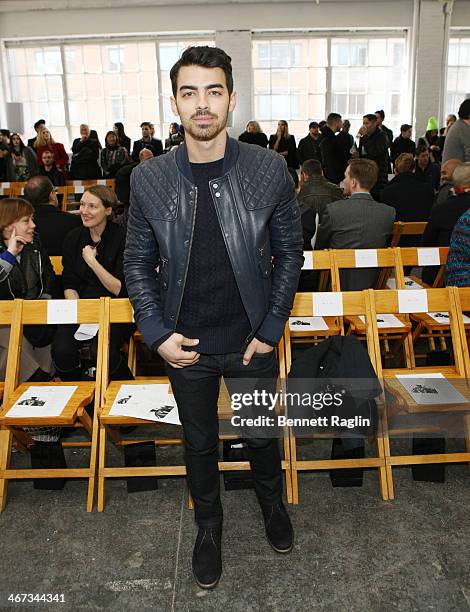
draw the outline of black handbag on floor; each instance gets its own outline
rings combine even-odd
[[[152,442],[140,442],[124,446],[125,467],[149,467],[157,465],[156,460],[155,444]],[[156,476],[139,476],[137,477],[131,477],[127,478],[127,489],[128,493],[154,490],[158,489],[158,481]]]
[[[30,447],[31,469],[58,469],[67,468],[63,447],[60,442],[36,442]],[[33,485],[35,489],[48,490],[63,490],[67,479],[62,477],[50,478],[33,479]]]

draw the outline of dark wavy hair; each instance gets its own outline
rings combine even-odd
[[[216,47],[202,46],[192,46],[185,49],[181,57],[173,66],[170,71],[170,76],[173,94],[176,98],[177,88],[177,79],[179,71],[181,67],[194,65],[209,68],[221,68],[224,72],[226,79],[226,83],[229,95],[233,92],[233,81],[231,59],[222,49]]]

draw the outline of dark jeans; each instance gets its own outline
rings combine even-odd
[[[217,408],[221,376],[223,376],[230,392],[230,379],[240,378],[261,379],[256,385],[256,389],[274,391],[274,382],[278,374],[278,367],[275,351],[265,354],[255,354],[247,367],[242,364],[243,353],[232,353],[221,355],[201,355],[197,364],[180,369],[176,369],[167,364],[167,369],[176,401],[184,433],[185,449],[185,457],[188,485],[195,503],[195,520],[201,526],[211,526],[221,523],[223,514],[220,498],[220,479],[218,467],[218,419]],[[271,438],[245,438],[256,493],[260,503],[273,505],[280,501],[282,496],[282,474],[278,440]]]
[[[52,344],[52,357],[59,377],[63,380],[68,380],[68,373],[73,381],[77,379],[77,370],[80,366],[80,346],[85,342],[89,343],[91,361],[96,365],[98,339],[98,333],[93,339],[85,341],[79,341],[73,336],[80,325],[73,324],[69,325],[59,325]],[[111,379],[128,380],[134,379],[120,352],[123,344],[129,340],[135,328],[134,324],[111,324],[109,352],[109,371]]]

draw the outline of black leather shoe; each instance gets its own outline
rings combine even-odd
[[[222,525],[212,527],[199,527],[199,529],[193,553],[192,565],[194,578],[198,586],[203,589],[212,589],[216,587],[220,579],[222,571],[221,548]]]
[[[291,551],[293,547],[293,530],[289,516],[282,501],[274,505],[267,505],[261,504],[262,511],[265,525],[267,539],[272,548],[279,553],[287,553]]]

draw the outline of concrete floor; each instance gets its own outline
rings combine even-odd
[[[409,468],[396,469],[396,501],[384,502],[379,498],[376,472],[367,471],[362,488],[333,488],[327,473],[309,473],[300,475],[300,505],[289,508],[297,537],[294,551],[285,557],[272,552],[264,536],[262,520],[253,491],[223,491],[225,518],[223,545],[224,572],[218,588],[210,592],[202,591],[192,582],[191,557],[196,530],[182,478],[161,479],[158,491],[128,494],[124,480],[108,481],[105,513],[85,513],[86,482],[69,480],[62,492],[34,490],[31,481],[14,482],[10,484],[7,509],[0,517],[1,558],[0,579],[0,610],[19,609],[61,610],[186,611],[359,611],[460,611],[470,609],[470,516],[469,508],[470,476],[467,465],[448,466],[446,484],[414,483]],[[10,604],[7,597],[12,593],[64,593],[65,604]],[[80,462],[83,451],[66,451],[69,465]],[[14,461],[20,466],[26,459],[16,454]],[[117,450],[110,450],[119,462]]]

